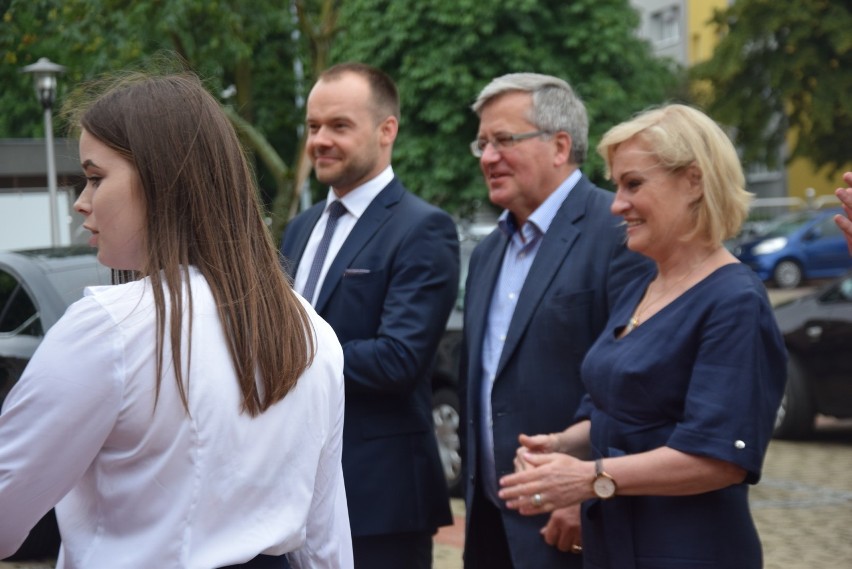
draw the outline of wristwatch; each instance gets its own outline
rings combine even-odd
[[[602,458],[595,459],[595,477],[592,484],[593,491],[598,498],[603,499],[608,499],[615,496],[617,487],[616,483],[612,476],[603,471]]]

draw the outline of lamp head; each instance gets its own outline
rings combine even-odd
[[[65,72],[66,68],[63,66],[52,62],[47,58],[42,57],[36,63],[26,66],[21,70],[25,73],[30,73],[34,76],[35,89],[37,97],[39,101],[45,109],[51,108],[55,100],[57,85],[57,74]]]

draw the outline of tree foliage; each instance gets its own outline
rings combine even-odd
[[[649,45],[635,37],[638,17],[625,0],[520,0],[510,3],[498,0],[349,0],[342,6],[339,21],[341,29],[332,51],[334,61],[363,60],[382,68],[398,81],[402,102],[402,122],[394,157],[394,168],[407,185],[417,193],[453,212],[466,212],[486,194],[477,162],[468,151],[469,142],[477,136],[478,120],[470,108],[479,91],[494,77],[511,72],[529,71],[555,75],[569,81],[588,106],[591,128],[589,161],[583,170],[602,183],[602,162],[593,149],[604,130],[648,105],[662,103],[678,85],[675,72],[668,64],[653,57]]]
[[[0,51],[4,60],[0,73],[5,88],[0,97],[4,111],[0,116],[0,136],[30,137],[43,135],[38,104],[32,95],[32,79],[20,73],[21,67],[44,57],[65,65],[69,72],[59,80],[58,105],[69,90],[80,83],[104,73],[135,67],[149,67],[166,52],[175,54],[204,79],[212,93],[219,94],[232,85],[233,96],[226,100],[231,118],[247,145],[257,158],[259,179],[269,201],[273,196],[292,197],[290,164],[298,148],[297,126],[302,120],[296,101],[299,83],[294,75],[294,59],[301,50],[293,38],[294,14],[278,0],[258,0],[248,3],[237,0],[180,0],[137,2],[122,0],[10,0],[2,11],[3,25],[0,29]],[[290,207],[285,199],[278,210],[285,213]]]
[[[668,66],[652,57],[649,46],[634,36],[638,19],[626,0],[432,0],[252,0],[146,0],[0,0],[0,54],[1,58],[0,137],[43,136],[40,115],[30,79],[19,69],[43,56],[69,67],[59,83],[59,104],[72,86],[103,73],[136,66],[163,50],[178,53],[217,95],[233,84],[233,97],[225,99],[232,121],[257,158],[258,174],[267,202],[273,204],[275,235],[291,212],[299,177],[308,174],[302,157],[304,112],[299,103],[317,74],[332,62],[359,59],[385,69],[398,81],[403,101],[402,129],[393,163],[399,174],[416,193],[456,214],[468,211],[485,196],[481,176],[467,145],[476,136],[477,120],[469,108],[481,88],[493,77],[512,71],[533,71],[561,76],[571,82],[588,106],[592,127],[592,149],[603,130],[647,105],[663,102],[676,84],[676,76]],[[601,181],[601,162],[592,151],[585,171]]]
[[[793,9],[788,3],[771,0],[739,0],[727,9],[716,13],[713,21],[721,38],[711,59],[693,69],[694,77],[710,83],[703,104],[716,119],[735,127],[745,163],[761,163],[776,167],[790,128],[795,135],[786,159],[800,157],[809,159],[818,167],[827,166],[833,174],[852,159],[852,73],[852,12],[848,1],[816,0],[798,0]]]

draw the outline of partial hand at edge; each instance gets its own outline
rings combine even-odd
[[[852,256],[852,172],[846,172],[843,176],[843,180],[849,187],[836,189],[835,194],[841,202],[846,215],[836,215],[834,219],[839,228],[844,232],[850,254]]]

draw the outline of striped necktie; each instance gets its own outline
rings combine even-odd
[[[347,211],[345,207],[339,200],[335,200],[328,206],[328,218],[324,233],[319,244],[310,269],[303,293],[303,297],[313,304],[313,297],[320,275],[338,219]]]

